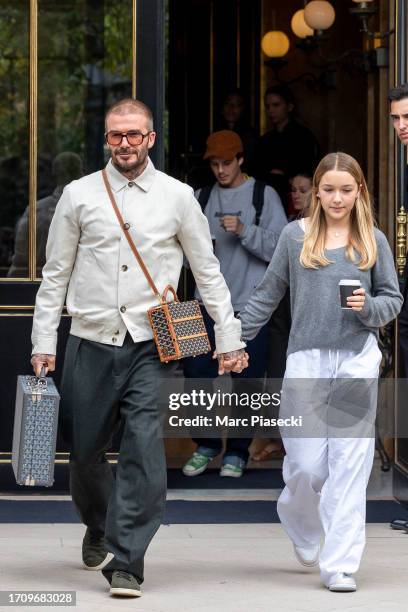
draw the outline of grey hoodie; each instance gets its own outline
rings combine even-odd
[[[221,188],[217,182],[212,190],[204,212],[208,220],[212,237],[215,241],[215,255],[219,259],[221,270],[231,294],[232,303],[235,312],[240,311],[244,306],[263,277],[268,264],[271,259],[277,244],[281,232],[287,223],[286,216],[279,197],[274,189],[266,185],[264,195],[264,203],[259,221],[259,225],[255,225],[256,212],[252,202],[255,180],[250,178],[240,186],[233,188]],[[220,225],[220,215],[229,213],[238,214],[244,226],[242,233],[238,236],[230,232],[226,232]],[[196,290],[196,298],[200,299],[199,294]],[[200,196],[198,190],[196,197]]]

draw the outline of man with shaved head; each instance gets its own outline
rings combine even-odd
[[[61,395],[62,434],[70,445],[70,482],[72,498],[86,529],[82,547],[83,563],[88,570],[103,570],[113,595],[139,597],[145,551],[162,521],[166,492],[166,468],[163,441],[160,436],[160,419],[158,396],[161,378],[171,375],[173,365],[160,363],[146,312],[158,302],[131,250],[117,219],[100,171],[67,184],[57,205],[47,241],[47,260],[37,297],[33,325],[32,363],[37,376],[43,366],[54,371],[58,326],[65,299],[72,322],[65,358]],[[125,99],[114,104],[107,112],[105,137],[111,156],[106,168],[107,179],[125,222],[123,229],[129,231],[160,294],[168,284],[177,286],[185,251],[205,306],[214,321],[219,371],[241,371],[246,363],[240,323],[234,316],[230,295],[213,252],[208,223],[190,187],[156,170],[148,156],[156,138],[151,110],[139,100]],[[105,454],[111,444],[111,438],[121,420],[123,427],[115,480]]]

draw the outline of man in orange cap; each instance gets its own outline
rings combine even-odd
[[[230,291],[235,314],[240,312],[263,277],[268,264],[271,259],[280,234],[287,221],[280,199],[274,189],[249,177],[240,170],[243,162],[243,144],[239,135],[229,129],[212,133],[208,138],[204,159],[208,159],[216,181],[213,186],[198,190],[196,195],[208,220],[212,236],[215,242],[215,254],[219,260],[221,269]],[[253,341],[248,342],[246,351],[249,355],[249,367],[240,374],[232,374],[235,392],[241,379],[263,379],[266,367],[268,333],[266,325]],[[247,461],[250,438],[228,438],[220,476],[241,477]],[[222,441],[218,438],[193,439],[199,446],[183,468],[184,475],[194,476],[204,472],[213,458],[222,451]],[[185,360],[184,369],[186,378],[203,378],[212,379],[217,376],[217,370],[210,354]],[[213,344],[213,322],[203,307],[203,313],[210,339]],[[196,296],[200,301],[200,295],[196,290]]]

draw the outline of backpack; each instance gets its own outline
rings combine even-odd
[[[263,206],[264,202],[264,195],[266,183],[256,180],[255,180],[253,192],[252,203],[255,209],[256,213],[255,221],[255,225],[259,225],[259,220],[262,213]],[[214,185],[207,185],[201,189],[198,198],[203,213],[210,197],[210,195]]]

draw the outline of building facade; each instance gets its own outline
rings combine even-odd
[[[35,296],[40,282],[48,227],[64,183],[102,167],[108,158],[103,136],[105,111],[112,102],[126,95],[140,98],[153,109],[158,139],[152,155],[155,164],[180,179],[194,181],[203,168],[201,160],[206,136],[220,125],[222,109],[227,95],[239,88],[246,100],[247,122],[258,135],[269,129],[263,105],[263,94],[267,86],[282,83],[290,86],[297,99],[297,118],[314,132],[324,152],[344,149],[362,162],[374,197],[379,224],[393,246],[397,268],[402,274],[407,248],[407,224],[404,180],[407,152],[396,142],[388,117],[387,90],[391,86],[408,80],[408,0],[378,0],[372,3],[378,11],[365,19],[349,11],[359,2],[331,1],[337,15],[325,38],[303,42],[291,32],[290,21],[300,2],[293,0],[283,3],[270,0],[17,0],[0,4],[0,193],[0,397],[2,421],[0,432],[0,462],[8,466],[10,459],[16,374],[30,371],[30,335]],[[408,503],[408,441],[398,437],[398,413],[395,440],[385,446],[395,459],[395,494]],[[291,46],[285,57],[268,59],[261,49],[262,36],[269,30],[285,31]],[[387,348],[391,371],[398,376],[398,327],[393,326]],[[70,317],[63,313],[55,379],[59,382]],[[67,461],[66,449],[59,443],[57,461]]]

